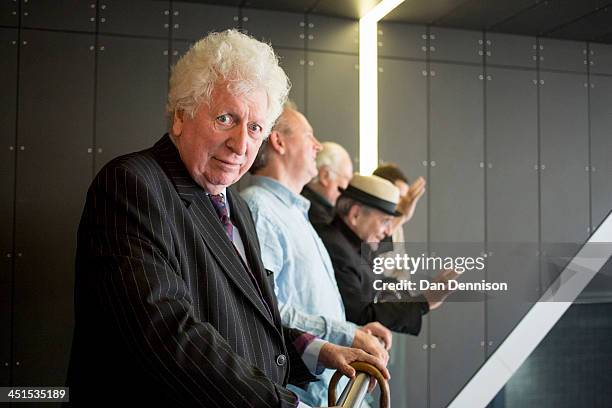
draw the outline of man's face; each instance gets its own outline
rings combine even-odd
[[[391,234],[391,223],[394,217],[375,209],[366,207],[359,205],[358,210],[351,222],[351,228],[361,240],[368,243],[374,250],[377,249],[378,245],[386,236]]]
[[[218,194],[226,187],[236,182],[250,167],[264,138],[264,130],[268,106],[266,93],[261,89],[241,96],[236,96],[229,92],[226,83],[222,82],[217,84],[213,90],[210,104],[205,103],[200,106],[193,119],[179,112],[175,114],[172,130],[173,135],[182,160],[193,179],[211,194]]]
[[[284,113],[287,124],[291,130],[290,134],[285,136],[287,143],[287,154],[285,159],[292,174],[299,183],[304,185],[310,181],[317,173],[316,162],[316,155],[321,150],[322,146],[313,134],[313,129],[307,120],[301,113],[291,109],[287,109]]]

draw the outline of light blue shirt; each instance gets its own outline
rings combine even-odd
[[[321,240],[309,221],[308,217],[309,201],[300,195],[294,193],[274,179],[260,176],[254,176],[250,187],[244,190],[241,194],[251,209],[262,251],[262,257],[265,268],[274,272],[276,293],[283,325],[294,327],[336,344],[347,346],[352,346],[356,328],[354,324],[346,321],[346,316],[329,255]],[[321,381],[310,383],[306,392],[300,388],[289,386],[305,403],[316,406],[327,405],[327,387],[333,372],[326,369],[319,377]]]

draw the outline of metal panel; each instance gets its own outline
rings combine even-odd
[[[9,385],[11,338],[11,293],[13,262],[13,234],[14,206],[16,126],[17,74],[17,45],[18,33],[16,29],[1,28],[0,36],[0,87],[3,91],[0,95],[0,123],[4,124],[0,137],[0,257],[1,261],[0,266],[0,327],[2,327],[0,339],[0,384]]]
[[[532,37],[513,35],[494,33],[486,33],[486,41],[487,47],[486,60],[487,64],[522,67],[531,68],[536,69],[537,60],[537,50],[536,39]]]
[[[239,9],[236,7],[226,7],[195,3],[185,2],[173,2],[173,14],[178,13],[178,15],[173,15],[172,22],[172,37],[178,39],[197,40],[203,37],[211,31],[221,31],[226,29],[239,27]]]
[[[543,38],[539,40],[540,58],[540,68],[544,70],[563,70],[581,72],[586,72],[587,62],[587,47],[586,43],[572,41],[548,39]]]
[[[58,385],[64,383],[71,339],[73,307],[73,272],[76,232],[87,188],[92,176],[92,154],[87,152],[92,145],[94,86],[94,48],[90,49],[95,40],[93,35],[22,30],[22,39],[28,43],[21,46],[20,63],[17,174],[16,234],[15,239],[17,253],[14,284],[14,385]]]
[[[538,240],[538,173],[536,168],[538,161],[537,72],[531,71],[492,68],[487,70],[486,95],[487,117],[487,247],[489,254],[487,260],[487,280],[493,282],[506,282],[510,289],[506,292],[498,292],[487,298],[487,350],[488,356],[497,348],[539,297]]]
[[[275,51],[279,57],[280,66],[282,67],[289,78],[291,82],[291,90],[289,96],[290,99],[297,104],[299,110],[304,112],[306,107],[305,102],[305,78],[306,56],[304,51],[280,48],[276,48]]]
[[[455,27],[479,29],[485,29],[518,13],[527,8],[532,7],[533,0],[504,0],[490,1],[474,0],[472,1],[466,1],[454,8],[448,8],[446,14],[433,23],[434,24],[447,27]]]
[[[42,1],[23,1],[21,7],[21,26],[29,28],[38,28],[92,32],[96,31],[96,1],[92,0],[87,1],[69,0],[64,0]]]
[[[305,14],[292,13],[251,9],[242,9],[242,25],[247,33],[267,43],[271,43],[273,47],[283,47],[304,48],[305,44]]]
[[[99,45],[97,81],[95,166],[97,171],[110,160],[119,155],[149,147],[167,131],[165,112],[168,72],[167,41],[143,39],[100,36],[98,40]]]
[[[427,67],[425,63],[405,61],[380,59],[379,66],[382,70],[379,75],[379,159],[384,162],[397,163],[412,182],[420,176],[427,177]],[[423,195],[411,221],[405,225],[405,238],[407,242],[427,243],[427,195]]]
[[[546,289],[562,270],[567,262],[589,235],[589,211],[588,168],[589,164],[588,149],[588,120],[587,79],[586,75],[540,72],[542,81],[540,99],[541,155],[541,237],[544,256],[541,272],[541,288]]]
[[[101,0],[99,7],[99,15],[100,19],[99,28],[99,33],[110,33],[132,35],[163,37],[168,37],[170,21],[170,5],[169,1],[161,1],[133,0],[128,2],[119,0]]]
[[[612,45],[608,44],[601,44],[593,43],[589,45],[590,51],[590,74],[612,74]]]
[[[185,54],[193,43],[193,42],[189,41],[177,40],[173,40],[171,43],[171,51],[172,55],[171,60],[171,64],[173,65],[179,60],[181,56]]]
[[[418,59],[426,59],[427,53],[427,30],[425,26],[404,24],[385,22],[378,23],[378,43],[379,41],[378,55],[382,57],[398,57]]]
[[[460,62],[475,63],[481,63],[483,58],[484,49],[482,32],[432,27],[430,30],[430,46],[429,48],[431,60]]]
[[[430,210],[430,237],[432,256],[481,256],[484,237],[484,170],[483,166],[484,116],[482,68],[448,64],[431,64],[430,102],[430,178],[428,183]],[[484,303],[478,298],[457,293],[451,296],[439,310],[432,311],[430,317],[430,407],[444,407],[469,379],[484,360]],[[473,270],[461,277],[462,282],[479,281],[484,277],[483,271]]]
[[[358,169],[358,65],[358,58],[354,56],[314,52],[308,52],[306,70],[307,81],[306,98],[306,115],[313,127],[316,137],[322,141],[333,141],[343,145],[353,159],[354,165]]]
[[[423,75],[427,65],[423,62],[417,62],[381,59],[378,66],[383,69],[379,74],[379,156],[381,161],[397,163],[411,181],[420,176],[427,176],[427,167],[422,164],[427,158],[427,77]],[[389,365],[391,372],[392,406],[427,407],[428,357],[427,347],[428,317],[423,322],[421,333],[418,337],[394,334],[394,347],[390,354],[392,358]],[[419,203],[413,219],[405,225],[405,239],[412,244],[406,246],[406,253],[415,256],[427,247],[427,201],[425,195]]]
[[[612,177],[612,142],[612,77],[592,75],[590,79],[592,86],[590,93],[591,154],[591,192],[592,226],[596,227],[612,209],[612,185],[610,181]]]
[[[11,0],[9,1],[3,1],[0,5],[0,25],[4,26],[17,27],[19,23],[18,15],[19,11],[19,3],[15,0]]]
[[[317,15],[309,15],[308,19],[307,42],[306,47],[311,50],[320,50],[341,52],[354,53],[358,53],[358,46],[359,34],[358,21]]]

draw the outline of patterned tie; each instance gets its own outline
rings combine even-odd
[[[226,233],[231,241],[233,241],[233,226],[229,218],[226,204],[224,195],[222,194],[215,195],[209,194],[209,199],[210,199],[221,222],[224,228]]]

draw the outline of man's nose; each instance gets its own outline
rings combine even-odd
[[[231,151],[236,154],[242,156],[246,154],[248,138],[249,137],[247,125],[243,126],[237,126],[234,131],[229,138],[226,144]]]

